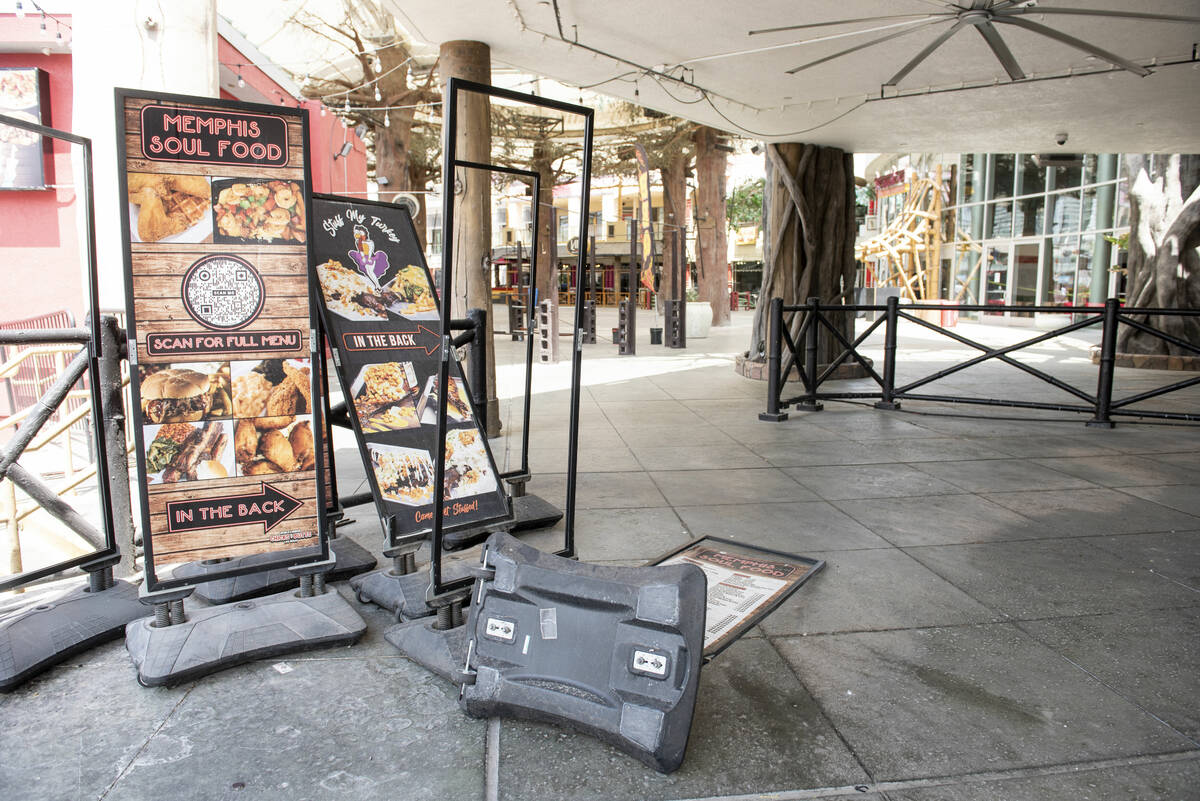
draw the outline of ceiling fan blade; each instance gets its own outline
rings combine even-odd
[[[1150,76],[1151,71],[1112,53],[1082,40],[1043,25],[1027,20],[1014,17],[996,16],[992,21],[1018,26],[1063,43],[1106,61],[1114,65],[1143,77]]]
[[[747,31],[749,36],[776,32],[832,26],[864,22],[876,22],[881,20],[915,18],[925,18],[939,16],[954,16],[950,11],[943,15],[924,13],[903,14],[895,15],[887,15],[865,18],[844,19],[832,21],[803,24]]]
[[[911,33],[933,24],[944,21],[939,19],[922,23],[918,25],[865,42],[791,69],[787,70],[787,74],[794,74],[814,66],[836,59],[840,57]]]
[[[895,86],[915,68],[950,38],[969,23],[960,19],[953,26],[942,33],[919,52],[890,79],[883,85],[890,86]]]
[[[999,33],[990,21],[975,27],[987,43],[1008,74],[1011,80],[1016,81],[1026,77],[1016,60]]]
[[[1031,6],[1014,9],[1004,9],[1004,15],[1028,14],[1046,14],[1113,17],[1148,20],[1186,22],[1200,23],[1200,17],[1192,16],[1145,13],[1136,11],[1131,11],[1053,7]]]

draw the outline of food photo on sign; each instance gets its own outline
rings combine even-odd
[[[131,241],[137,243],[206,243],[212,241],[212,220],[210,212],[211,186],[206,176],[144,173],[128,173],[127,192],[130,209]]]
[[[278,242],[304,243],[306,239],[306,217],[302,182],[243,178],[220,178],[212,180],[212,193],[213,241],[218,244],[250,244]]]

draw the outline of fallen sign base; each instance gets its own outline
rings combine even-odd
[[[708,584],[704,653],[706,661],[725,649],[772,612],[804,583],[824,567],[824,561],[785,553],[748,544],[714,537],[702,537],[652,560],[651,565],[692,564],[705,571]]]
[[[483,553],[484,563],[472,593],[466,629],[467,640],[461,705],[472,717],[515,717],[557,723],[597,737],[661,772],[672,772],[682,761],[690,729],[699,680],[703,637],[704,571],[691,564],[648,567],[613,567],[580,563],[540,551],[500,532],[490,538]]]

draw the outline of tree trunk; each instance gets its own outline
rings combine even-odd
[[[828,304],[845,304],[853,293],[855,276],[854,245],[854,193],[852,155],[838,149],[798,143],[767,144],[766,177],[764,192],[764,257],[763,282],[753,324],[749,359],[763,361],[767,351],[767,311],[770,298],[781,297],[786,305],[801,304],[813,296]],[[844,347],[823,329],[817,362],[827,365]],[[851,313],[827,315],[844,337],[852,338],[854,320]],[[803,321],[801,314],[794,314],[788,326],[795,337]]]
[[[1149,308],[1200,309],[1200,185],[1200,156],[1152,156],[1130,155],[1125,158],[1130,198],[1130,234],[1128,248],[1126,309]],[[1194,352],[1125,325],[1119,333],[1117,349],[1122,353],[1196,356]],[[1150,316],[1142,321],[1188,343],[1200,346],[1200,317]]]
[[[725,198],[726,152],[716,149],[718,130],[703,126],[695,132],[697,181],[698,299],[712,303],[712,325],[728,325],[730,315]]]
[[[663,212],[664,216],[663,237],[663,270],[659,290],[660,301],[665,300],[684,299],[685,286],[676,286],[673,272],[676,262],[675,246],[676,240],[683,253],[680,262],[686,264],[686,229],[687,223],[686,200],[687,187],[686,182],[687,156],[681,153],[675,156],[660,172],[664,195]],[[678,233],[678,240],[672,235]],[[659,308],[665,308],[661,302]]]
[[[532,244],[535,256],[536,289],[539,301],[549,299],[557,302],[557,291],[558,285],[556,251],[556,232],[554,215],[553,194],[555,175],[552,162],[547,158],[544,145],[539,143],[534,145],[530,169],[538,173],[540,187],[539,196],[531,200],[537,204],[537,212],[539,216],[539,229]]]
[[[451,310],[454,316],[462,317],[469,307],[487,310],[489,325],[486,332],[488,436],[498,436],[500,427],[499,411],[496,393],[491,295],[485,260],[490,254],[491,233],[490,174],[484,170],[456,168],[452,175],[443,176],[443,191],[454,192],[454,223],[452,231],[443,231],[444,242],[453,242],[453,279]],[[491,161],[490,106],[488,97],[466,91],[458,97],[456,150],[458,160],[485,162]],[[485,43],[459,40],[443,43],[438,51],[444,103],[455,102],[448,90],[448,78],[456,77],[490,85],[490,48]]]
[[[431,175],[429,168],[417,165],[410,161],[408,167],[408,183],[409,189],[414,191],[419,206],[412,218],[416,229],[421,250],[425,252],[427,248],[427,233],[426,226],[427,196],[424,191],[428,188]]]

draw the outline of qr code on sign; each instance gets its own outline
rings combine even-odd
[[[256,270],[238,257],[227,255],[215,255],[199,260],[188,271],[183,280],[183,300],[189,314],[207,327],[222,329],[239,328],[254,319],[261,312],[264,296],[264,285]]]

